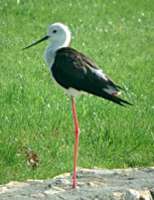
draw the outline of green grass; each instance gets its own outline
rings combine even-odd
[[[58,86],[53,82],[43,59],[43,52],[46,44],[41,44],[33,48],[23,52],[21,48],[35,40],[46,34],[47,26],[51,23],[59,21],[65,23],[70,26],[73,34],[72,46],[90,56],[103,68],[105,72],[126,89],[127,93],[122,96],[135,105],[126,109],[90,95],[82,96],[77,99],[77,107],[81,130],[80,141],[80,153],[78,165],[82,167],[91,168],[95,166],[105,168],[141,167],[154,165],[154,58],[153,54],[154,50],[154,6],[153,1],[147,0],[130,0],[126,1],[120,0],[109,1],[93,0],[48,0],[44,1],[38,0],[17,1],[13,0],[0,0],[0,14],[1,18],[0,23],[0,85],[0,183],[4,183],[12,180],[24,180],[30,178],[35,178],[39,179],[52,177],[63,172],[72,171],[72,165],[74,136],[72,122],[70,100]],[[27,166],[25,156],[22,150],[24,146],[28,147],[35,151],[39,157],[40,161],[39,167],[34,171]]]

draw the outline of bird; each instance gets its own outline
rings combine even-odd
[[[23,48],[23,50],[28,49],[33,46],[46,40],[48,40],[48,45],[44,53],[44,59],[48,66],[53,78],[59,86],[63,88],[70,97],[71,101],[72,109],[72,114],[74,125],[75,138],[74,147],[73,169],[72,182],[72,188],[76,188],[77,184],[77,164],[78,158],[79,136],[80,132],[78,119],[76,107],[76,101],[75,97],[79,95],[84,92],[84,93],[88,93],[98,97],[103,98],[117,104],[121,106],[132,105],[130,102],[119,97],[120,93],[123,88],[117,84],[110,78],[105,74],[101,67],[97,65],[94,61],[83,53],[70,46],[72,37],[70,29],[68,26],[60,22],[52,23],[48,28],[47,35],[27,46]]]

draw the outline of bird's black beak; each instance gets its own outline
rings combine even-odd
[[[39,43],[48,39],[49,39],[49,38],[48,34],[47,36],[45,36],[39,40],[35,42],[34,42],[31,44],[23,48],[23,50],[27,49]]]

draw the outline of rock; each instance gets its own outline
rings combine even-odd
[[[28,180],[24,182],[11,182],[5,185],[0,185],[0,200],[62,200],[154,200],[154,168],[150,168],[138,169],[115,169],[111,170],[103,169],[82,169],[78,170],[78,186],[75,190],[71,188],[71,174],[64,174],[56,177],[50,180]]]

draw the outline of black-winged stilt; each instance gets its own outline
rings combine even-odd
[[[74,157],[74,165],[72,181],[72,187],[75,188],[77,184],[77,161],[78,155],[79,133],[79,125],[76,110],[75,101],[74,97],[83,91],[103,98],[113,102],[122,106],[125,106],[126,104],[131,105],[129,102],[118,97],[121,87],[114,83],[93,61],[83,54],[73,48],[69,47],[71,40],[71,33],[68,27],[61,23],[55,23],[50,25],[46,36],[23,49],[27,49],[45,40],[49,41],[48,47],[46,48],[44,56],[52,75],[54,79],[58,84],[64,88],[71,97],[72,105],[72,111],[74,123],[75,131]]]

